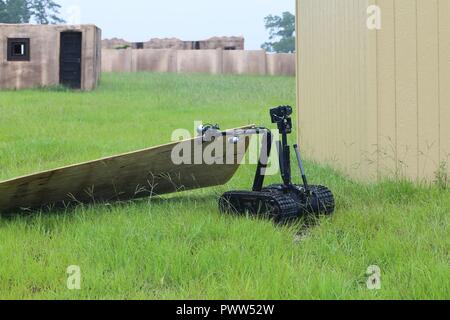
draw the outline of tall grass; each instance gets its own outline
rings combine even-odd
[[[163,197],[159,199],[94,206],[81,206],[71,211],[0,218],[0,298],[57,299],[167,299],[238,298],[279,299],[450,299],[450,191],[436,186],[415,186],[407,182],[385,182],[374,184],[359,184],[326,167],[307,162],[308,173],[314,182],[330,186],[337,196],[337,212],[332,218],[322,218],[309,228],[300,226],[278,227],[267,221],[219,215],[216,198],[225,190],[250,188],[255,167],[243,166],[229,185]],[[193,129],[194,120],[218,123],[224,128],[235,127],[251,123],[269,125],[267,107],[282,104],[295,105],[295,82],[293,78],[151,74],[105,74],[99,90],[84,93],[48,89],[0,92],[0,180],[37,171],[168,142],[173,128]],[[69,265],[80,265],[82,277],[81,290],[68,291],[66,270]],[[371,264],[381,267],[382,290],[368,291],[366,270]],[[268,182],[278,182],[280,177],[271,177]]]

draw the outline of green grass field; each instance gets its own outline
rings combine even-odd
[[[366,185],[354,182],[330,169],[307,162],[308,172],[313,182],[328,185],[336,193],[337,211],[333,217],[320,219],[316,226],[306,229],[299,226],[279,227],[265,221],[219,215],[216,200],[222,192],[233,189],[250,189],[255,167],[243,166],[227,186],[167,196],[150,202],[146,200],[128,203],[80,207],[65,213],[0,218],[0,298],[9,299],[343,299],[450,299],[450,191],[437,186],[415,186],[406,182],[388,182]],[[295,79],[285,77],[264,77],[142,74],[104,74],[99,90],[88,93],[51,89],[0,92],[0,180],[34,172],[169,142],[173,130],[179,128],[194,130],[193,121],[219,122],[223,129],[253,123],[269,125],[267,107],[282,104],[295,105]],[[371,264],[381,267],[382,290],[368,291],[366,270]],[[68,290],[66,269],[70,265],[80,265],[82,275],[81,290]],[[271,177],[271,182],[278,182],[280,177]]]

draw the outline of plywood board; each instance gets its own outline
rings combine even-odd
[[[241,132],[239,142],[231,147],[225,137],[221,136],[215,141],[224,145],[224,155],[217,157],[223,159],[223,164],[206,164],[201,156],[205,148],[211,146],[211,142],[204,142],[202,137],[115,156],[47,171],[6,181],[0,183],[0,213],[10,213],[26,209],[36,209],[55,204],[59,206],[74,203],[92,203],[96,202],[121,201],[220,185],[224,184],[229,181],[237,170],[248,148],[250,135]],[[188,164],[175,165],[172,160],[173,149],[181,147],[191,148],[192,152],[190,156],[191,160]],[[232,164],[228,164],[225,158],[233,158]],[[247,126],[239,129],[247,129],[253,126]]]

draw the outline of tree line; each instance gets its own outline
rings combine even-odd
[[[40,24],[56,24],[65,22],[60,16],[60,10],[61,6],[53,0],[0,0],[0,23],[8,23],[12,24],[19,23],[28,23],[32,22]]]
[[[32,22],[40,24],[56,24],[65,22],[60,16],[60,12],[61,6],[53,0],[0,0],[0,23],[28,23]],[[286,52],[290,53],[295,52],[295,15],[289,12],[283,12],[281,16],[271,15],[267,16],[264,20],[265,26],[269,33],[269,42],[264,43],[261,47],[269,52]]]
[[[296,36],[295,15],[289,12],[284,12],[281,16],[271,15],[267,16],[264,20],[265,26],[269,33],[269,42],[264,43],[261,47],[269,52],[286,53],[291,53],[295,52],[295,38]]]

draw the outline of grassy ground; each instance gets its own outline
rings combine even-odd
[[[137,299],[179,298],[184,299],[222,298],[229,299],[251,298],[266,299],[363,299],[450,298],[450,191],[434,186],[417,187],[405,182],[364,185],[356,183],[329,169],[307,162],[312,182],[327,184],[336,192],[337,208],[335,216],[321,219],[317,225],[299,234],[300,227],[277,227],[269,222],[219,215],[216,205],[217,197],[226,190],[238,188],[249,189],[255,168],[244,166],[228,186],[163,197],[150,203],[146,200],[127,204],[79,207],[65,214],[51,214],[9,218],[0,216],[0,298]],[[60,90],[33,90],[17,92],[0,92],[0,180],[37,171],[168,142],[173,128],[193,129],[193,120],[219,122],[223,128],[251,123],[268,124],[267,107],[282,103],[295,105],[295,82],[293,78],[167,75],[146,74],[118,75],[106,74],[103,78],[101,87],[93,93],[77,93]],[[66,268],[70,265],[80,265],[82,274],[82,290],[68,291]],[[382,290],[367,290],[365,272],[371,264],[381,267]]]

